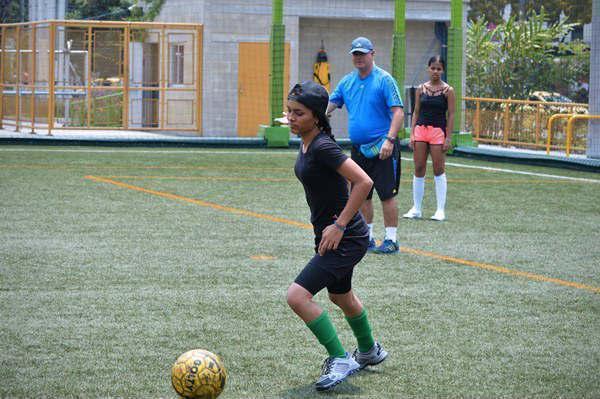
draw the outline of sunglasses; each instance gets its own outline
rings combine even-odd
[[[352,55],[355,56],[363,56],[370,53],[371,52],[367,53],[362,52],[358,51],[352,52]]]

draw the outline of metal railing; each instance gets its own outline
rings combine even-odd
[[[600,119],[600,115],[573,115],[568,119],[567,126],[567,133],[566,156],[570,156],[571,148],[571,144],[573,140],[574,135],[573,130],[574,122],[577,120],[585,120]]]
[[[465,105],[465,126],[467,131],[471,131],[475,140],[484,143],[525,148],[548,150],[550,130],[549,126],[556,118],[550,121],[553,115],[560,114],[568,115],[579,114],[587,114],[589,105],[580,103],[556,103],[537,101],[468,97],[464,97]],[[587,132],[587,128],[579,126],[573,137],[577,136],[577,141],[571,143],[572,149],[585,150],[585,140],[580,140]],[[567,147],[566,132],[561,135],[554,135],[550,148],[565,151]]]
[[[600,115],[565,114],[554,114],[548,121],[548,136],[546,149],[546,153],[549,154],[552,147],[553,131],[553,122],[556,120],[567,119],[566,128],[565,153],[568,158],[573,150],[585,151],[585,146],[576,147],[571,144],[574,142],[574,123],[578,120],[591,120],[600,119]],[[583,136],[582,141],[586,139]]]
[[[53,129],[152,130],[169,130],[202,132],[202,58],[203,28],[200,24],[100,21],[56,21],[52,20],[13,24],[0,24],[0,127],[13,126],[18,131],[28,127],[33,134],[37,129],[46,129],[50,135]]]
[[[555,120],[564,119],[568,119],[575,114],[554,114],[548,119],[547,126],[547,136],[546,153],[549,154],[552,147],[553,131],[553,123]]]

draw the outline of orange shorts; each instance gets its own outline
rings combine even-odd
[[[438,145],[442,145],[445,140],[445,135],[442,129],[437,127],[429,126],[416,125],[414,130],[414,134],[413,141],[424,142],[431,144]]]

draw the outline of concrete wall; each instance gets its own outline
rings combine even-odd
[[[204,24],[203,105],[203,135],[208,136],[231,136],[237,134],[238,60],[238,42],[265,42],[269,41],[272,0],[166,0],[156,21],[165,22],[191,22]],[[343,75],[351,70],[352,66],[347,52],[349,43],[355,36],[364,35],[373,39],[377,51],[376,62],[385,69],[390,70],[391,37],[393,28],[394,6],[393,0],[298,0],[284,2],[284,22],[286,30],[286,41],[290,43],[291,54],[290,77],[291,82],[311,78],[312,64],[323,37],[332,65],[332,80],[335,85]],[[433,21],[450,21],[450,0],[408,0],[406,7],[407,29],[407,52],[406,85],[417,84],[425,79],[424,66],[427,57],[439,51],[439,43],[434,39]],[[33,19],[60,18],[64,15],[64,0],[30,0],[30,14]],[[337,115],[333,121],[338,136],[345,136],[345,116]],[[465,13],[469,2],[465,0]]]
[[[203,136],[237,136],[238,61],[239,57],[238,48],[240,42],[269,42],[271,19],[271,2],[223,0],[225,1],[214,1],[167,0],[157,20],[168,22],[183,22],[180,16],[185,8],[187,15],[185,21],[204,23],[203,94]],[[286,27],[286,41],[291,43],[291,64],[290,73],[292,77],[297,76],[296,50],[297,42],[292,39],[298,35],[298,18],[286,16],[284,20]],[[195,17],[190,19],[190,14]]]
[[[162,7],[159,16],[154,20],[158,22],[177,22],[200,23],[205,23],[205,16],[204,12],[206,3],[211,0],[167,0]]]
[[[195,22],[204,24],[203,109],[203,135],[208,136],[229,136],[237,134],[238,62],[238,42],[268,41],[270,33],[272,0],[167,0],[156,21],[169,22]],[[376,62],[386,70],[390,70],[391,39],[393,28],[394,2],[390,0],[299,0],[284,2],[284,22],[286,30],[286,41],[290,43],[291,56],[290,83],[311,78],[313,64],[322,38],[325,42],[332,68],[332,84],[336,84],[343,75],[352,69],[351,60],[347,53],[349,44],[355,36],[364,35],[373,40],[377,49]],[[418,84],[426,78],[424,65],[429,56],[439,52],[439,44],[434,38],[433,21],[450,21],[450,0],[407,1],[407,60],[406,85]],[[346,116],[343,110],[332,121],[336,135],[341,138],[346,136]]]
[[[54,19],[60,20],[65,19],[65,15],[67,8],[67,0],[30,0],[28,6],[29,16],[29,20],[34,21]]]

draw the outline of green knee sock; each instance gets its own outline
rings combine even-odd
[[[320,343],[326,348],[330,357],[345,357],[345,351],[339,339],[334,326],[331,321],[326,311],[323,311],[320,316],[310,322],[306,323],[309,328],[317,338]]]
[[[373,347],[374,343],[374,339],[372,335],[372,331],[368,319],[366,309],[363,308],[363,310],[360,315],[351,318],[347,317],[346,318],[354,334],[357,339],[359,351],[363,352],[367,352]]]

